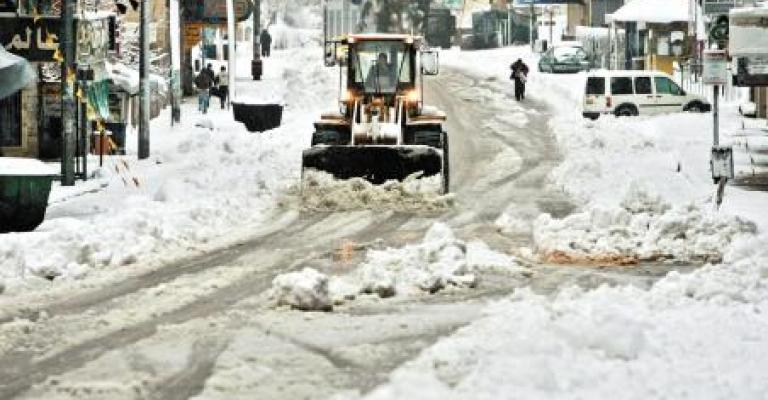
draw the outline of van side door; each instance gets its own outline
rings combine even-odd
[[[656,101],[658,112],[671,113],[678,112],[682,110],[686,97],[682,94],[684,93],[680,87],[671,79],[665,76],[654,76],[654,83],[656,94]]]
[[[640,111],[641,114],[655,114],[661,112],[658,108],[656,96],[653,91],[651,76],[635,76],[634,78],[635,94]]]

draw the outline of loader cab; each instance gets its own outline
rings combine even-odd
[[[372,39],[360,40],[353,38],[349,38],[348,43],[349,48],[347,60],[349,70],[347,88],[365,96],[372,96],[377,95],[392,96],[414,88],[416,80],[415,55],[413,44],[402,40],[392,39]]]

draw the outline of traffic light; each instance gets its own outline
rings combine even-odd
[[[728,41],[729,33],[729,19],[728,15],[718,15],[715,19],[711,26],[709,34],[710,40],[720,43],[724,43]]]

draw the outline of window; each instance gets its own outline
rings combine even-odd
[[[605,79],[602,77],[590,77],[587,79],[586,94],[589,95],[605,95]]]
[[[412,82],[412,69],[409,54],[404,44],[396,41],[368,41],[357,44],[352,63],[355,70],[355,82],[363,85],[366,92],[389,93],[394,93],[398,85]]]
[[[636,77],[634,81],[635,85],[635,94],[652,94],[651,80],[650,77]]]
[[[682,95],[682,91],[679,86],[667,77],[655,77],[654,79],[655,81],[657,95],[658,94]]]
[[[628,77],[615,77],[611,79],[611,93],[614,95],[629,95],[633,94],[632,79]]]
[[[15,94],[0,100],[0,147],[18,147],[22,146],[21,133],[21,94],[18,92]]]

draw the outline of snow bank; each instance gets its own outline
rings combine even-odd
[[[31,176],[52,175],[56,175],[58,172],[54,166],[47,164],[35,159],[20,158],[4,157],[0,157],[0,175],[18,175]]]
[[[465,242],[456,238],[452,230],[444,223],[436,223],[427,232],[422,242],[400,248],[372,249],[366,253],[364,261],[352,271],[344,275],[329,277],[310,268],[278,276],[273,283],[272,295],[278,305],[288,305],[303,310],[326,310],[332,303],[337,305],[353,300],[362,294],[376,295],[383,298],[397,296],[409,296],[425,293],[432,294],[447,288],[473,288],[477,286],[479,272],[493,272],[528,275],[528,271],[513,257],[491,250],[485,243],[478,241]]]
[[[344,278],[345,284],[357,287],[359,293],[376,294],[382,297],[415,294],[422,292],[434,293],[449,287],[475,287],[478,282],[478,272],[491,270],[513,273],[522,272],[523,268],[514,258],[491,250],[486,244],[478,241],[465,242],[456,238],[452,230],[444,223],[436,223],[427,231],[422,242],[396,249],[390,248],[379,250],[374,249],[368,251],[363,262],[354,271]]]
[[[582,263],[587,262],[629,264],[645,261],[674,260],[681,262],[721,262],[724,252],[735,239],[756,233],[756,226],[737,217],[713,212],[709,208],[705,210],[694,204],[672,206],[657,196],[651,196],[641,189],[637,188],[628,194],[618,207],[592,206],[586,210],[559,220],[545,214],[539,217],[534,224],[533,236],[540,255],[546,261],[564,263]]]
[[[361,178],[355,178],[347,180],[340,180],[327,173],[313,170],[304,171],[301,193],[302,204],[305,209],[318,211],[338,211],[362,209],[387,209],[432,212],[444,210],[454,206],[455,199],[454,194],[440,195],[441,184],[439,176],[420,178],[416,175],[410,176],[401,182],[392,180],[380,185],[375,185]]]
[[[486,310],[486,316],[423,352],[418,358],[395,371],[389,382],[365,397],[369,400],[409,398],[460,399],[464,400],[508,398],[512,392],[516,398],[576,399],[581,398],[651,399],[672,398],[710,399],[725,398],[761,398],[768,388],[763,372],[768,366],[768,290],[768,248],[751,243],[751,252],[725,266],[708,266],[688,275],[672,273],[648,291],[629,286],[612,288],[605,286],[589,292],[573,289],[562,292],[551,300],[524,290]]]
[[[329,311],[333,308],[329,297],[328,282],[328,277],[311,268],[306,268],[301,271],[284,274],[277,276],[273,281],[271,292],[271,297],[277,306],[288,306],[305,311]]]
[[[152,157],[145,161],[135,162],[135,134],[128,132],[129,157],[105,157],[105,167],[97,170],[91,157],[90,171],[96,171],[96,177],[71,189],[54,185],[46,221],[34,232],[0,235],[0,277],[7,285],[5,296],[22,293],[26,290],[51,288],[50,279],[61,281],[80,279],[97,272],[102,276],[122,274],[203,248],[212,240],[238,240],[271,219],[279,201],[300,176],[300,154],[310,141],[312,119],[335,101],[334,71],[323,68],[314,51],[303,49],[276,53],[273,58],[273,68],[265,80],[273,82],[287,76],[293,81],[284,98],[288,105],[283,126],[271,132],[251,134],[239,123],[233,121],[231,111],[212,109],[204,119],[197,111],[193,100],[182,105],[183,122],[171,127],[168,110],[152,121],[153,141]],[[313,65],[302,69],[285,69],[283,65]],[[246,85],[259,85],[263,82],[250,82]],[[194,127],[202,120],[204,128]]]

